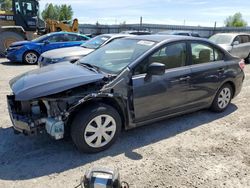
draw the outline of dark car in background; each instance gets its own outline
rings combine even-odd
[[[6,58],[13,62],[21,62],[29,64],[36,64],[40,55],[41,54],[46,51],[54,49],[69,47],[74,46],[79,46],[88,40],[90,38],[86,36],[81,34],[68,32],[57,32],[53,33],[50,33],[37,38],[31,41],[21,41],[12,43],[6,51]]]
[[[243,59],[245,59],[245,61],[249,63],[250,59],[250,34],[242,33],[219,33],[210,37],[209,40],[217,44],[229,52],[233,55]]]
[[[159,32],[156,34],[166,35],[167,34],[174,35],[189,36],[196,37],[200,37],[200,36],[197,32],[187,31],[176,31],[172,32],[166,31],[161,31],[163,32]]]
[[[244,61],[231,55],[223,49],[207,40],[190,37],[154,35],[130,37],[116,40],[89,54],[76,63],[64,62],[59,66],[53,65],[30,71],[12,79],[9,84],[14,94],[7,96],[10,115],[15,131],[30,135],[42,132],[46,132],[55,139],[60,139],[69,133],[78,149],[85,152],[99,152],[111,146],[118,137],[122,129],[129,129],[170,117],[208,108],[216,112],[221,112],[226,110],[232,99],[238,95],[241,90],[244,77]]]
[[[122,31],[121,34],[125,34],[138,35],[151,35],[152,33],[148,31],[144,30],[129,30],[127,31]]]
[[[131,36],[133,35],[125,34],[105,34],[97,36],[96,36],[80,46],[75,47],[71,47],[60,49],[51,50],[46,52],[42,54],[41,55],[38,61],[39,68],[44,66],[61,62],[65,61],[69,61],[72,63],[76,62],[76,61],[90,53],[99,48],[117,39],[118,39]]]

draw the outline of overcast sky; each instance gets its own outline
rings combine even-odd
[[[44,8],[46,3],[61,4],[70,4],[74,11],[74,18],[78,18],[81,23],[86,23],[95,24],[97,21],[102,24],[118,24],[126,21],[126,23],[138,23],[141,15],[143,18],[143,23],[168,24],[184,25],[203,26],[213,26],[215,21],[217,22],[217,26],[223,26],[225,18],[237,12],[241,12],[243,14],[243,18],[250,24],[250,1],[248,0],[197,0],[40,0],[40,6],[41,10]]]

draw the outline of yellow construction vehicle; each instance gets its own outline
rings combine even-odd
[[[39,4],[38,0],[0,0],[0,56],[4,53],[6,48],[12,43],[16,41],[25,40],[30,40],[36,37],[37,33],[42,34],[52,32],[61,31],[78,32],[78,21],[76,18],[73,22],[72,26],[70,26],[64,22],[61,22],[53,20],[46,20],[45,22],[39,18]]]
[[[48,19],[44,22],[46,22],[46,31],[47,33],[54,32],[63,31],[74,32],[78,32],[78,20],[76,19],[73,20],[72,26],[68,26],[71,24],[65,21],[66,22],[64,22]]]

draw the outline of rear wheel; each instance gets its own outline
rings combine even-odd
[[[23,57],[23,62],[29,64],[36,64],[38,61],[39,54],[37,52],[31,51],[29,51],[25,53]]]
[[[221,112],[223,111],[227,108],[231,101],[233,94],[233,90],[230,84],[226,84],[222,86],[219,90],[215,97],[211,107],[211,110],[217,112]]]
[[[25,39],[19,34],[14,32],[8,31],[4,31],[6,32],[1,32],[0,35],[0,55],[3,55],[6,49],[14,42],[21,41]]]
[[[76,116],[71,126],[71,136],[73,141],[79,150],[84,152],[91,153],[99,152],[106,149],[112,145],[118,137],[120,133],[121,129],[121,119],[119,113],[112,107],[108,105],[102,104],[98,104],[100,105],[95,105],[87,109],[80,111]]]

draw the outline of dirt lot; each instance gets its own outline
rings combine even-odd
[[[5,97],[10,91],[8,82],[12,77],[29,70],[36,68],[35,66],[12,64],[1,58],[0,63],[0,188],[21,187],[29,188],[38,187],[75,187],[79,182],[80,178],[86,170],[93,166],[102,166],[115,167],[119,169],[121,174],[121,178],[130,183],[132,187],[140,188],[145,187],[149,188],[156,187],[250,187],[250,104],[249,100],[250,96],[250,64],[245,68],[246,78],[242,92],[237,98],[235,98],[227,111],[221,114],[212,113],[206,110],[135,129],[130,131],[124,132],[121,137],[112,148],[101,153],[89,155],[90,154],[82,154],[77,151],[70,141],[54,141],[47,136],[27,137],[20,135],[14,135],[12,129],[7,110]]]

